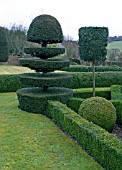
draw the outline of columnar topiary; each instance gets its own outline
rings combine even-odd
[[[9,54],[8,51],[8,45],[5,31],[5,28],[1,27],[0,28],[0,62],[6,62],[8,59]]]
[[[100,126],[108,131],[112,131],[113,128],[115,124],[116,120],[116,110],[112,103],[104,98],[100,97],[93,97],[89,98],[83,101],[83,102],[80,106],[78,113],[83,117],[88,120]]]
[[[93,68],[93,96],[95,96],[95,64],[98,62],[102,62],[106,60],[107,50],[106,48],[108,40],[108,28],[106,27],[81,27],[79,30],[79,51],[81,60],[92,62]]]
[[[41,47],[31,48],[25,48],[25,53],[30,54],[31,54],[31,57],[27,58],[21,58],[20,61],[20,65],[33,69],[37,72],[36,73],[32,73],[24,74],[20,75],[20,79],[23,83],[35,87],[29,88],[19,89],[17,92],[18,97],[19,101],[19,107],[22,109],[30,112],[41,113],[43,114],[45,111],[47,100],[58,100],[64,103],[70,98],[73,94],[72,90],[64,88],[60,88],[57,86],[62,86],[65,84],[70,82],[72,76],[61,73],[56,73],[53,71],[69,66],[70,62],[69,60],[60,59],[56,59],[52,57],[57,56],[60,54],[64,54],[65,50],[64,48],[48,48],[47,45],[53,43],[59,43],[63,41],[63,36],[61,27],[58,21],[53,17],[49,15],[40,15],[34,19],[30,25],[29,29],[27,33],[27,40],[33,42],[38,43],[42,46]]]

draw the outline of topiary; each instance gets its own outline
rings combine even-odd
[[[60,58],[60,59],[55,58],[56,56],[64,53],[66,49],[62,48],[53,48],[48,46],[48,44],[57,43],[59,43],[63,41],[63,35],[61,27],[57,19],[49,15],[40,15],[35,18],[30,25],[29,29],[27,33],[27,40],[33,42],[41,44],[41,46],[37,48],[36,47],[32,48],[26,48],[25,47],[24,52],[31,55],[31,57],[26,58],[22,58],[19,60],[21,65],[25,67],[28,67],[36,71],[36,73],[32,74],[31,73],[25,74],[20,75],[20,79],[22,83],[33,87],[31,88],[27,88],[19,89],[17,92],[18,97],[19,101],[19,106],[20,108],[29,112],[40,113],[45,114],[45,110],[47,106],[47,101],[50,100],[58,100],[64,103],[66,103],[68,99],[72,97],[73,93],[72,89],[62,88],[57,88],[57,86],[61,87],[65,85],[65,84],[69,84],[72,77],[71,75],[67,75],[63,73],[58,73],[53,71],[58,70],[59,70],[70,65],[70,61],[65,59]]]
[[[27,40],[33,42],[40,43],[44,47],[49,43],[59,43],[63,41],[63,35],[62,30],[60,24],[57,19],[52,16],[44,14],[44,15],[37,16],[32,22],[30,25],[27,35]]]
[[[0,62],[6,62],[8,59],[9,54],[8,49],[8,45],[6,35],[5,28],[1,27],[0,28]]]
[[[79,110],[78,111],[79,114],[86,119],[100,126],[110,132],[111,132],[115,124],[116,120],[116,110],[112,103],[104,98],[100,97],[93,97],[89,98],[84,101],[83,102],[80,106]]]

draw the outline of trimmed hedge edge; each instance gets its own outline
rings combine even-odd
[[[82,103],[85,99],[81,98],[77,98],[73,97],[74,98],[70,98],[67,102],[67,106],[77,113],[78,113],[79,108]],[[117,118],[117,122],[118,124],[122,124],[122,101],[120,100],[110,100],[116,109]]]
[[[122,86],[120,85],[112,85],[111,88],[111,99],[114,100],[122,100]]]
[[[65,105],[60,102],[56,101],[48,101],[48,106],[46,112],[47,116],[51,118],[64,130],[77,140],[78,144],[79,144],[86,150],[104,167],[108,170],[120,170],[122,166],[122,142],[111,134],[105,130],[96,125],[91,122],[89,122],[85,119],[69,108]]]

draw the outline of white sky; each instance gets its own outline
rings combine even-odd
[[[24,26],[28,28],[33,19],[37,16],[42,14],[46,14],[54,16],[60,23],[63,31],[63,33],[66,37],[68,35],[72,37],[76,40],[78,39],[78,30],[80,27],[89,26],[104,26],[109,28],[109,36],[117,36],[122,35],[122,0],[1,0],[0,5],[0,26],[4,26],[7,27],[14,23],[18,24],[22,24]]]

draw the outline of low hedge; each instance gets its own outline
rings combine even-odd
[[[9,75],[6,74],[4,75],[0,75],[0,92],[14,92],[20,88],[26,87],[20,82],[18,75],[19,74],[11,74],[13,75],[7,74]]]
[[[78,113],[79,108],[82,103],[85,99],[79,98],[72,97],[74,98],[70,98],[67,102],[67,104],[66,102],[67,106],[77,113]]]
[[[86,98],[93,97],[93,89],[91,88],[83,88],[85,89],[82,88],[80,89],[74,89],[73,92],[73,96],[75,97],[82,98]],[[111,99],[111,93],[110,88],[96,88],[95,92],[96,94],[96,96],[103,97],[109,100]]]
[[[72,97],[74,98],[70,98],[67,102],[67,106],[73,110],[78,113],[79,108],[82,103],[85,99],[79,98]],[[122,124],[122,101],[120,100],[111,100],[112,103],[116,109],[117,118],[117,122],[118,124]]]
[[[83,118],[75,112],[73,111],[65,105],[59,102],[55,101],[48,101],[48,105],[46,113],[47,113],[47,116],[51,117],[59,126],[77,140],[77,142],[95,158],[105,169],[110,170],[120,170],[122,166],[122,142],[111,134],[107,132],[107,131],[92,123]]]
[[[117,122],[118,124],[122,124],[122,100],[111,100],[112,103],[116,109],[117,118]]]
[[[96,72],[96,87],[109,87],[114,84],[121,85],[122,85],[122,71],[120,72]],[[73,77],[72,80],[70,84],[66,85],[66,87],[74,89],[78,88],[82,88],[93,87],[93,74],[90,72],[84,73],[86,72],[66,72],[66,74],[70,74],[74,76]]]
[[[105,72],[103,73],[96,73],[96,87],[109,87],[114,84],[122,85],[122,72]],[[79,88],[83,88],[92,87],[92,73],[71,73],[65,72],[65,74],[71,74],[73,77],[71,81],[72,82],[66,85],[63,85],[63,87],[74,89]],[[20,88],[22,88],[23,86],[18,77],[20,75],[18,74],[13,74],[11,75],[0,75],[0,92],[8,92],[15,91]],[[25,87],[28,87],[26,86],[28,85],[24,86]]]
[[[68,67],[62,68],[63,71],[74,72],[92,72],[93,71],[93,67],[92,66],[88,66],[74,65],[70,65],[70,67]],[[95,69],[96,72],[100,72],[113,71],[122,71],[122,67],[116,66],[96,66]]]
[[[112,85],[111,88],[111,99],[114,100],[122,100],[122,86],[120,85]]]

